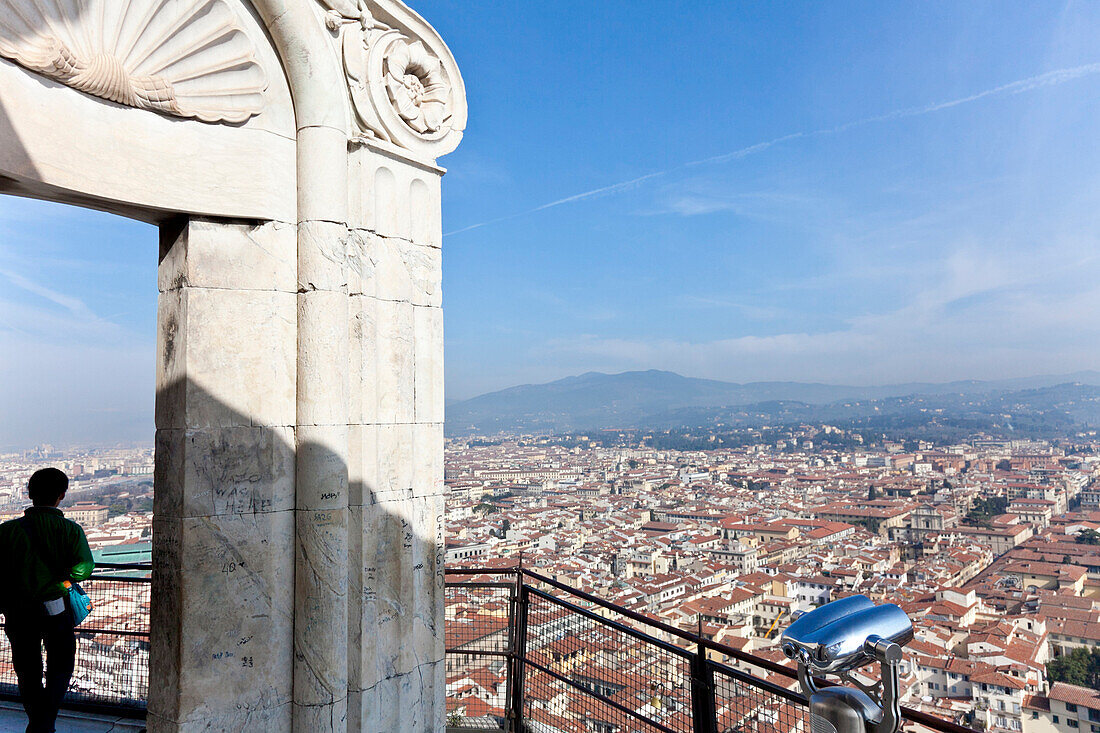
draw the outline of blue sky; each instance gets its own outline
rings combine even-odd
[[[764,3],[735,2],[421,0],[411,4],[437,27],[458,58],[469,94],[470,125],[460,150],[444,159],[444,275],[448,396],[452,398],[589,371],[658,368],[738,382],[777,379],[869,384],[1060,373],[1100,367],[1100,48],[1100,4],[1080,2]],[[0,446],[39,431],[17,426],[35,405],[73,425],[73,434],[128,435],[151,422],[157,233],[146,225],[81,210],[0,197],[0,413],[6,416]]]

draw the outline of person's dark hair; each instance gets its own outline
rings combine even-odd
[[[68,484],[68,478],[65,473],[58,469],[53,467],[37,470],[31,477],[28,483],[28,494],[34,506],[52,506],[57,504],[59,500],[66,492]]]

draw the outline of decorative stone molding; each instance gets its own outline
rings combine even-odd
[[[464,86],[453,58],[443,42],[430,26],[401,3],[390,0],[320,0],[326,9],[326,25],[338,36],[352,105],[359,132],[365,136],[378,138],[432,159],[453,151],[461,139],[467,115]]]
[[[240,25],[235,12],[225,0],[0,0],[0,55],[28,69],[83,92],[127,106],[209,122],[241,123],[263,110],[266,73],[255,58],[253,45]]]

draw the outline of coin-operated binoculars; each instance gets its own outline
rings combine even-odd
[[[901,608],[892,604],[877,606],[866,596],[858,595],[829,603],[799,617],[781,636],[781,648],[785,656],[798,662],[798,676],[803,691],[809,698],[812,733],[897,733],[900,726],[899,671],[903,645],[914,639],[912,622]],[[875,685],[867,686],[852,678],[850,672],[876,661],[880,662],[881,677]],[[827,674],[836,675],[856,688],[841,686],[818,688],[813,677]]]

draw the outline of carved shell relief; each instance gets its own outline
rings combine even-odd
[[[262,110],[267,75],[255,58],[253,45],[226,0],[0,0],[0,55],[38,73],[86,93],[127,106],[209,122],[241,123]]]
[[[353,108],[360,131],[368,137],[376,137],[407,148],[416,148],[435,154],[447,152],[455,146],[465,124],[464,105],[458,115],[461,90],[456,92],[456,75],[423,40],[378,19],[372,11],[368,0],[321,0],[327,11],[326,24],[338,35]]]

